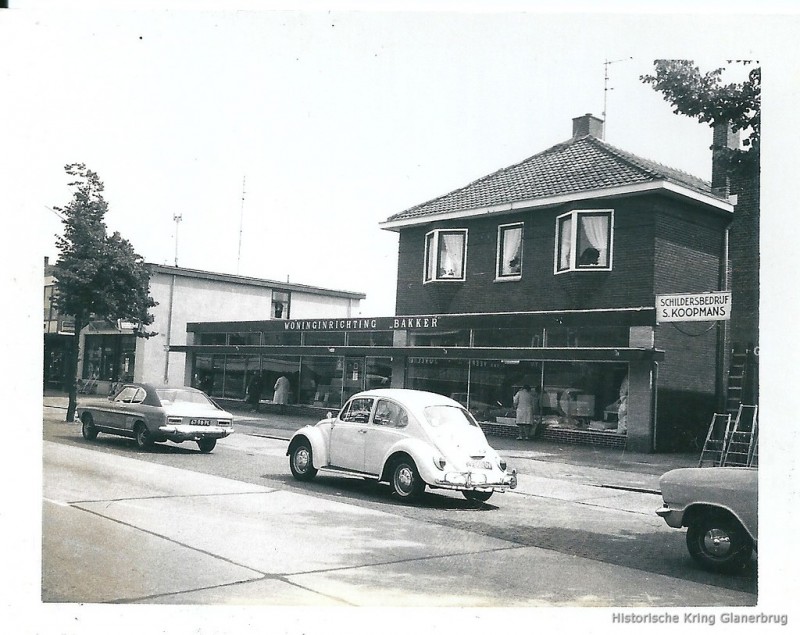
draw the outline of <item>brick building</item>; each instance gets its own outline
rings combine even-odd
[[[728,234],[734,210],[727,193],[696,177],[631,154],[603,142],[602,120],[587,114],[573,120],[573,137],[521,162],[474,181],[464,187],[391,216],[380,227],[400,233],[395,316],[353,320],[290,320],[281,326],[264,322],[189,323],[187,345],[174,350],[189,352],[187,374],[192,373],[192,359],[234,353],[223,345],[219,334],[239,331],[257,332],[261,344],[234,352],[285,365],[298,405],[336,408],[354,391],[379,385],[425,389],[447,394],[463,402],[486,427],[513,421],[512,396],[523,383],[538,388],[546,435],[647,451],[680,449],[687,439],[703,434],[725,391],[727,321],[658,324],[654,299],[661,294],[698,294],[728,289]]]

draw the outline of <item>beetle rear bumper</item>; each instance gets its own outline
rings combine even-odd
[[[503,491],[517,488],[517,479],[516,470],[512,470],[511,473],[505,473],[498,479],[490,478],[494,475],[478,472],[447,472],[443,474],[441,478],[437,478],[433,484],[436,487],[445,489],[462,490]]]

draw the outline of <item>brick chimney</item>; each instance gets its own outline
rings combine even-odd
[[[580,117],[572,118],[573,126],[573,138],[584,137],[582,136],[590,135],[600,139],[604,138],[604,123],[602,119],[594,117],[590,112]]]
[[[719,196],[726,197],[730,194],[730,182],[728,176],[726,163],[722,158],[722,153],[719,148],[740,149],[740,136],[739,132],[732,132],[730,124],[726,122],[714,124],[713,129],[712,164],[712,191]]]

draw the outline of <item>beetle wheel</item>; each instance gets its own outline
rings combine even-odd
[[[93,424],[93,420],[91,414],[85,413],[82,418],[82,435],[84,439],[89,440],[93,440],[97,437],[98,433],[97,428]]]
[[[420,476],[416,467],[413,461],[409,459],[400,459],[394,465],[392,470],[391,485],[392,492],[399,498],[405,500],[413,500],[421,495],[425,487],[425,483]]]
[[[724,514],[703,514],[689,524],[686,539],[689,552],[695,561],[708,570],[719,572],[730,572],[740,568],[749,560],[753,547],[753,541],[742,526],[736,519]]]
[[[317,469],[313,467],[313,457],[312,450],[308,442],[302,441],[293,447],[290,453],[290,469],[294,478],[301,481],[312,480],[317,473]]]
[[[135,428],[135,437],[138,448],[142,450],[150,447],[153,443],[152,437],[147,428],[143,423],[138,423]]]

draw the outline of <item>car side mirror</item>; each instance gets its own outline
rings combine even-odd
[[[329,410],[326,415],[326,419],[332,419],[333,417],[332,413]]]
[[[107,400],[109,401],[113,401],[115,396],[116,395],[111,394],[107,396]]]

